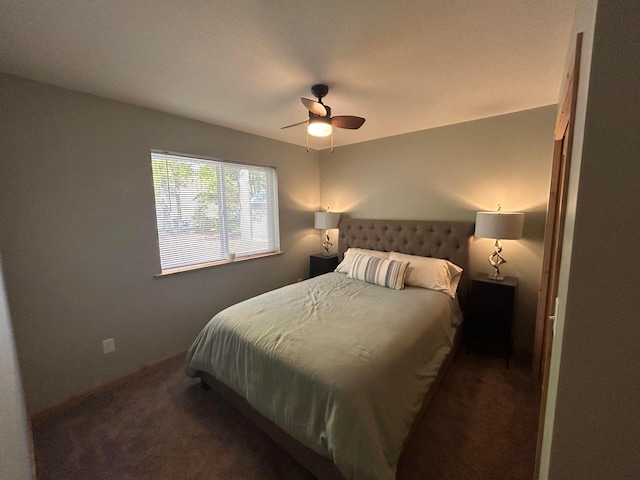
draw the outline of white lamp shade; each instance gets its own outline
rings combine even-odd
[[[477,212],[476,217],[475,236],[479,237],[497,239],[518,239],[522,237],[524,218],[524,213],[514,212],[509,212],[496,211],[492,212]]]
[[[314,228],[319,229],[326,230],[331,229],[338,228],[339,223],[340,219],[340,213],[332,212],[315,212]]]

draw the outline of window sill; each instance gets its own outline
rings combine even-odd
[[[236,257],[234,261],[224,260],[193,265],[163,270],[162,273],[156,274],[153,277],[159,278],[179,273],[181,273],[208,268],[237,263],[255,259],[280,255],[285,252],[280,251],[278,252],[273,252],[249,256],[240,257]]]

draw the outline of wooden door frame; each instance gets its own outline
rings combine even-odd
[[[554,135],[554,150],[549,198],[545,228],[542,278],[538,301],[533,358],[533,370],[535,378],[542,383],[537,447],[534,480],[539,478],[541,450],[547,401],[550,360],[553,337],[553,322],[550,317],[554,314],[556,301],[566,212],[566,202],[573,140],[580,65],[580,58],[583,34],[577,33],[575,52],[568,69],[562,100],[557,117]]]

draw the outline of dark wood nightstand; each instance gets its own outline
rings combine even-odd
[[[310,278],[334,271],[338,265],[338,255],[336,254],[325,256],[327,255],[321,254],[315,254],[310,256]]]
[[[490,280],[487,274],[478,274],[472,279],[469,300],[467,339],[467,348],[468,352],[472,342],[480,342],[498,346],[507,350],[506,365],[508,369],[513,346],[513,325],[515,314],[515,307],[517,295],[518,279],[513,277],[505,277],[503,281]]]

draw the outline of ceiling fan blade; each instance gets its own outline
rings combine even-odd
[[[352,129],[358,129],[364,124],[365,120],[364,118],[355,116],[343,115],[345,116],[338,116],[332,117],[331,122],[332,125],[339,128]]]
[[[312,113],[319,116],[327,116],[327,111],[324,105],[316,101],[304,98],[301,98],[301,101],[306,108]]]
[[[308,123],[308,120],[307,120],[300,122],[289,125],[280,128],[283,129],[284,129],[300,125]]]

